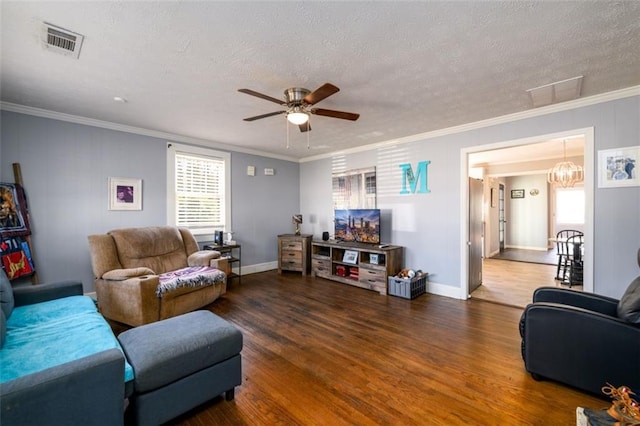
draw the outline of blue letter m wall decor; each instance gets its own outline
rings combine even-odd
[[[409,163],[399,165],[403,172],[402,189],[399,194],[422,193],[429,193],[430,191],[427,186],[427,168],[431,161],[422,161],[417,164],[417,169],[414,175],[414,171]]]

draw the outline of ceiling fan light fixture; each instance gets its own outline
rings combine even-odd
[[[295,125],[300,125],[306,123],[309,119],[309,115],[306,113],[302,112],[296,107],[297,108],[293,111],[288,113],[287,116],[287,120],[291,123]]]
[[[284,114],[288,122],[299,127],[300,132],[308,132],[312,129],[309,124],[311,114],[315,115],[354,121],[359,118],[359,114],[341,111],[318,108],[312,108],[312,106],[341,90],[339,88],[330,83],[326,83],[311,93],[308,89],[297,87],[286,89],[284,93],[285,97],[285,102],[264,94],[246,88],[238,89],[239,92],[260,98],[280,105],[285,108],[279,111],[246,118],[243,121],[253,121],[277,115]]]

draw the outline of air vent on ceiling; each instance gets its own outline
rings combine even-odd
[[[76,60],[79,56],[84,36],[45,22],[43,22],[43,40],[45,48],[58,53],[76,58]]]
[[[538,107],[571,100],[579,98],[581,93],[581,88],[583,76],[578,76],[572,78],[552,83],[527,90],[533,102],[533,107]]]

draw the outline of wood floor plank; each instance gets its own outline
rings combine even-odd
[[[472,299],[464,301],[426,294],[414,300],[406,300],[322,279],[270,271],[243,276],[242,284],[232,286],[226,295],[207,308],[235,324],[244,333],[243,384],[236,389],[235,400],[229,403],[218,397],[171,422],[178,425],[463,425],[575,425],[575,407],[603,408],[606,401],[553,382],[536,382],[526,373],[520,354],[518,323],[522,309]]]
[[[556,266],[550,265],[504,260],[491,258],[483,260],[483,284],[471,293],[471,298],[489,301],[523,308],[531,302],[533,293],[536,288],[543,286],[551,286],[568,288],[568,286],[555,279]],[[573,286],[572,290],[582,291],[584,286]]]

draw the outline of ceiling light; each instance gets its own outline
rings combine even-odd
[[[287,120],[291,123],[295,125],[300,125],[305,123],[309,120],[309,116],[307,113],[303,112],[302,111],[300,107],[294,107],[291,112],[290,111],[287,115]]]
[[[566,159],[566,141],[563,141],[564,155],[564,161],[558,163],[552,168],[548,170],[547,179],[549,183],[561,186],[564,188],[573,187],[575,184],[584,180],[584,175],[583,168]]]

